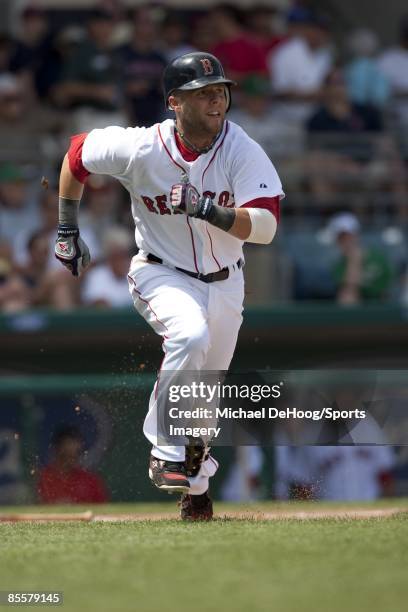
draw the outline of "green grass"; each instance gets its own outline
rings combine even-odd
[[[408,522],[406,515],[390,518],[362,520],[341,519],[260,521],[244,520],[218,520],[208,524],[186,524],[173,520],[135,523],[94,523],[0,524],[0,590],[34,589],[64,591],[65,599],[64,610],[76,612],[113,611],[172,612],[185,610],[235,612],[273,611],[278,612],[364,612],[405,611],[408,598],[407,561]],[[105,507],[106,512],[168,511],[172,506],[126,505]],[[274,510],[277,504],[261,504],[248,508]],[[407,503],[394,501],[375,505],[393,507]]]

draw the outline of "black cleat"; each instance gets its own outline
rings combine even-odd
[[[187,477],[193,477],[197,476],[202,464],[207,458],[209,455],[209,448],[204,443],[202,439],[195,440],[190,438],[190,442],[185,451],[185,459],[186,473]]]
[[[187,478],[184,462],[172,462],[159,459],[152,455],[150,456],[149,471],[149,476],[153,484],[160,489],[172,493],[187,493],[190,488],[190,484]]]
[[[183,494],[179,503],[180,507],[180,515],[182,520],[191,521],[210,521],[213,517],[213,506],[212,501],[207,491],[206,493],[199,495],[195,495]]]

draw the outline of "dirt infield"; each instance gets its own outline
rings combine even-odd
[[[270,521],[286,519],[304,520],[329,518],[350,519],[359,519],[380,518],[392,516],[403,513],[408,513],[408,510],[398,508],[376,509],[360,509],[341,510],[325,510],[301,511],[295,511],[253,512],[231,511],[215,514],[214,518],[223,520],[252,520],[259,521],[266,520]],[[114,515],[95,515],[92,520],[98,522],[110,522],[127,521],[166,520],[178,518],[172,513],[161,514],[144,514]]]
[[[354,508],[352,509],[331,509],[303,511],[297,510],[290,511],[284,510],[268,511],[264,512],[258,511],[230,511],[216,514],[214,518],[220,520],[247,520],[260,521],[291,520],[308,520],[332,518],[339,519],[361,520],[375,518],[384,518],[404,514],[408,515],[408,508],[386,508],[378,509]],[[177,512],[167,513],[138,513],[94,514],[90,511],[74,513],[30,513],[0,514],[0,522],[60,522],[69,521],[113,523],[122,522],[157,521],[164,520],[178,520]]]

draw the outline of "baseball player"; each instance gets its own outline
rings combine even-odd
[[[55,255],[77,277],[88,265],[91,257],[78,229],[78,210],[85,180],[90,173],[106,174],[117,178],[130,194],[138,254],[132,259],[128,276],[130,290],[136,309],[162,338],[164,357],[160,370],[227,371],[233,355],[242,318],[244,291],[242,246],[246,242],[269,244],[274,237],[279,217],[279,201],[283,195],[281,183],[274,167],[264,151],[239,126],[225,119],[231,103],[231,88],[235,83],[226,78],[221,63],[209,53],[193,52],[175,59],[165,69],[163,79],[165,104],[176,116],[149,127],[109,127],[74,136],[62,166],[60,179],[59,222]],[[157,488],[170,492],[181,493],[181,517],[188,520],[211,519],[213,510],[208,490],[210,477],[217,471],[218,464],[204,444],[163,446],[158,443],[157,426],[157,405],[160,371],[150,401],[143,431],[152,445],[148,475]]]

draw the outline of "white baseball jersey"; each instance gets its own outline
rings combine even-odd
[[[238,207],[259,198],[283,197],[282,185],[274,166],[260,146],[254,141],[236,124],[225,120],[221,134],[212,149],[191,162],[185,161],[179,150],[175,139],[174,122],[170,119],[148,128],[140,127],[131,128],[111,127],[90,131],[84,142],[82,152],[82,163],[86,170],[92,173],[108,174],[118,179],[130,194],[136,229],[135,234],[137,245],[142,252],[154,254],[172,266],[206,274],[233,264],[242,256],[242,241],[202,220],[190,218],[181,212],[172,210],[169,200],[172,184],[179,183],[185,173],[201,195],[210,195],[216,204],[229,207]]]

